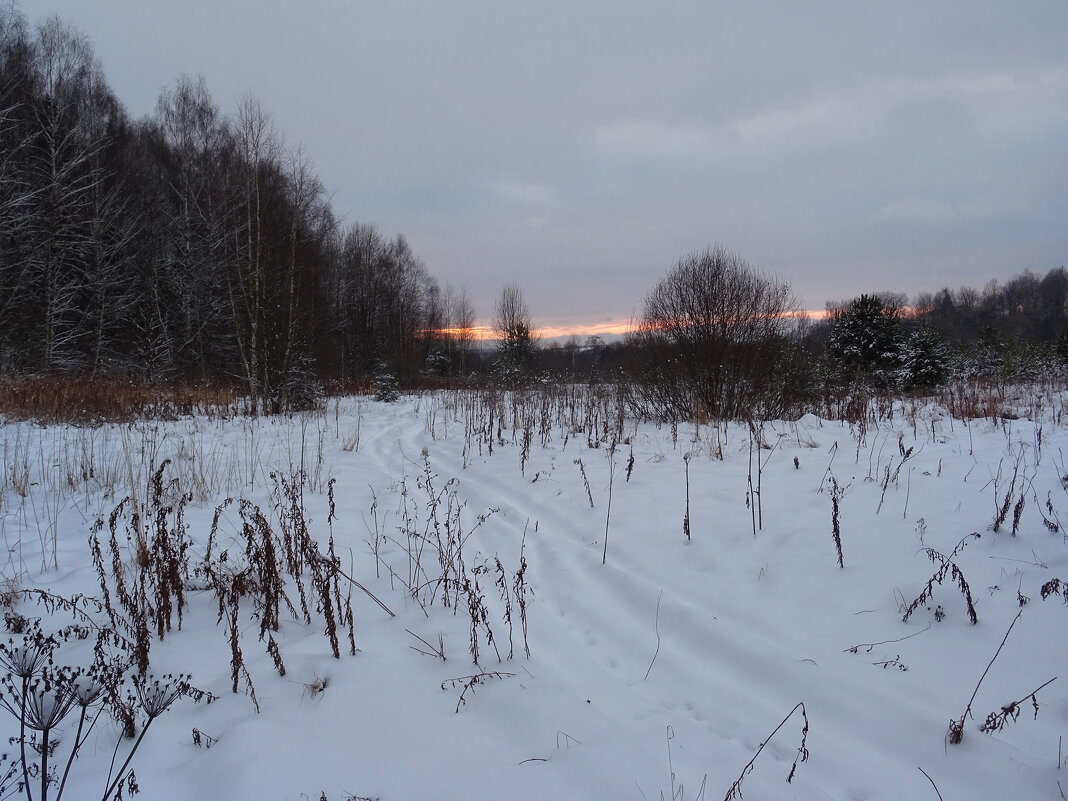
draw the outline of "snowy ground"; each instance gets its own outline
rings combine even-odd
[[[100,595],[87,543],[91,526],[135,488],[139,501],[148,496],[148,476],[163,459],[194,500],[186,511],[193,567],[203,556],[216,505],[231,496],[271,509],[272,474],[308,473],[304,501],[312,533],[324,546],[332,532],[343,569],[396,614],[393,618],[358,588],[354,592],[356,656],[332,657],[321,615],[309,626],[285,614],[276,638],[287,673],[278,675],[248,604],[243,609],[241,646],[260,707],[231,690],[230,646],[211,591],[190,589],[182,628],[151,644],[152,673],[188,672],[197,686],[219,696],[211,705],[182,700],[154,723],[133,763],[144,799],[502,799],[721,799],[765,742],[740,790],[751,799],[937,799],[959,799],[1058,798],[1068,783],[1060,740],[1068,730],[1068,610],[1059,594],[1042,601],[1039,588],[1052,578],[1068,579],[1068,543],[1043,522],[1068,521],[1061,406],[1049,405],[1038,419],[954,421],[934,407],[913,404],[863,428],[814,418],[765,424],[759,481],[762,524],[755,536],[748,476],[757,485],[757,460],[747,427],[662,426],[624,420],[622,436],[606,404],[595,408],[576,396],[514,414],[505,398],[493,414],[477,396],[428,395],[383,405],[367,399],[332,400],[322,414],[254,420],[201,418],[86,429],[7,423],[0,430],[4,461],[0,526],[7,552],[3,575],[25,588]],[[464,538],[465,569],[480,582],[489,616],[478,628],[480,663],[473,665],[468,607],[444,608],[431,512]],[[101,724],[74,765],[64,798],[99,798],[105,783],[117,728]],[[970,624],[963,595],[950,575],[904,623],[903,614],[938,568],[924,548],[948,555],[969,533],[978,532],[952,559],[970,587],[979,623]],[[977,692],[961,745],[947,745],[947,727],[961,714],[1017,613],[1019,619]],[[513,582],[524,557],[529,588],[527,659]],[[978,730],[988,714],[1023,698],[1019,718],[992,735]],[[15,609],[55,627],[70,622],[22,598]],[[832,476],[838,487],[842,569],[832,535]],[[221,516],[220,539],[235,538],[240,523],[232,504]],[[496,580],[502,568],[513,607],[511,636]],[[998,534],[990,529],[1007,494],[1010,508]],[[463,694],[464,676],[497,672]],[[329,522],[328,479],[334,478],[335,518]],[[15,719],[3,712],[4,737],[18,733]],[[84,660],[86,647],[75,643],[60,653]],[[809,757],[786,782],[803,743]],[[1052,677],[1060,678],[1037,693],[1037,719],[1029,694]],[[684,535],[688,467],[690,540]],[[428,654],[441,636],[445,660]],[[68,720],[58,754],[74,735]],[[419,602],[405,587],[421,585]],[[1024,498],[1014,537],[1014,512]]]

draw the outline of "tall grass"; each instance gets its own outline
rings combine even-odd
[[[169,419],[196,414],[230,416],[250,412],[249,403],[230,386],[174,383],[148,383],[82,376],[55,375],[11,377],[0,380],[0,415],[9,420],[33,420],[43,423],[73,423],[98,425],[105,422],[127,421],[133,419]]]

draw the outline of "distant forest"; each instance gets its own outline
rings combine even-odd
[[[399,383],[515,380],[542,375],[606,379],[649,368],[642,355],[683,346],[644,333],[608,345],[595,338],[539,348],[480,350],[471,336],[476,313],[463,289],[442,288],[402,236],[387,236],[369,223],[340,223],[307,153],[289,146],[257,100],[246,96],[230,116],[220,112],[203,80],[183,76],[161,94],[154,115],[133,121],[109,87],[88,39],[55,16],[33,27],[16,7],[0,7],[0,377],[55,374],[129,379],[146,382],[178,381],[234,384],[272,409],[297,408],[327,389],[388,376]],[[790,384],[802,395],[862,380],[875,387],[929,386],[951,375],[1011,375],[1061,368],[1068,359],[1068,274],[1061,266],[1040,277],[1028,272],[981,289],[948,289],[914,298],[884,293],[829,304],[830,318],[774,332],[793,364]],[[736,343],[705,352],[730,360],[759,350]]]

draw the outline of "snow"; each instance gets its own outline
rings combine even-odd
[[[191,590],[182,628],[151,644],[152,673],[183,672],[219,698],[209,704],[180,700],[153,724],[133,762],[143,799],[532,799],[643,799],[723,797],[764,743],[740,790],[752,799],[935,799],[951,799],[1056,798],[1068,781],[1059,739],[1068,729],[1068,610],[1060,597],[1039,598],[1045,581],[1068,578],[1068,544],[1042,522],[1068,509],[1063,452],[1068,446],[1059,395],[1034,419],[955,420],[934,405],[910,401],[861,425],[805,418],[765,423],[759,499],[749,494],[750,439],[745,426],[658,426],[628,419],[612,453],[614,419],[603,413],[591,430],[581,411],[533,417],[527,456],[506,397],[489,427],[478,395],[435,393],[383,403],[364,398],[330,400],[323,412],[290,418],[228,419],[213,416],[89,428],[7,423],[0,430],[5,462],[0,527],[8,554],[2,575],[21,587],[100,595],[87,544],[90,528],[136,486],[143,501],[149,476],[164,458],[194,500],[185,511],[194,564],[203,555],[216,505],[231,496],[271,509],[272,472],[309,474],[304,498],[311,531],[324,549],[331,533],[344,569],[394,612],[393,618],[357,588],[352,595],[358,653],[333,658],[320,615],[309,626],[285,613],[276,638],[288,672],[278,675],[248,604],[242,606],[242,647],[261,710],[243,693],[231,693],[230,648],[210,590]],[[469,610],[417,602],[404,587],[410,573],[405,530],[428,532],[427,470],[437,493],[453,478],[467,569],[487,563],[481,584],[501,661],[481,633],[479,667],[471,663]],[[117,731],[112,724],[95,732],[72,770],[65,798],[100,797]],[[948,577],[905,623],[901,616],[938,568],[924,548],[948,555],[970,532],[980,533],[952,558],[970,585],[979,623],[969,624],[962,594]],[[529,586],[529,660],[514,608],[511,658],[493,557],[512,580],[525,556]],[[1019,619],[977,692],[961,745],[946,744],[947,725],[961,714],[1017,613]],[[1012,510],[998,534],[990,530],[1015,468],[1019,472],[1010,500],[1026,499],[1015,537]],[[987,714],[1024,697],[1019,719],[992,735],[978,731]],[[839,569],[832,533],[831,474],[842,488],[840,526],[845,568]],[[70,622],[22,598],[16,610],[55,627]],[[770,734],[802,701],[808,724],[806,760],[786,782],[802,743],[801,710]],[[689,459],[691,540],[684,537],[686,455]],[[234,536],[240,521],[231,509],[222,515],[221,537]],[[464,676],[500,672],[468,690],[458,708]],[[218,741],[209,748],[193,744],[193,728]],[[759,500],[763,526],[754,535],[751,502]],[[334,478],[335,518],[329,521],[328,479]],[[416,651],[436,647],[441,634],[446,660]],[[1037,720],[1028,693],[1057,675],[1038,695]],[[2,735],[16,735],[16,720],[4,713]],[[85,658],[77,642],[61,653]]]

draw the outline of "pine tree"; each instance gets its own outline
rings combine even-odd
[[[912,332],[901,351],[901,382],[908,387],[932,387],[942,383],[947,371],[947,361],[946,352],[938,333],[934,328],[925,325]]]
[[[898,309],[877,296],[864,294],[852,301],[846,309],[835,313],[832,330],[826,346],[827,354],[838,366],[856,378],[882,389],[892,384],[900,367],[903,341]]]

